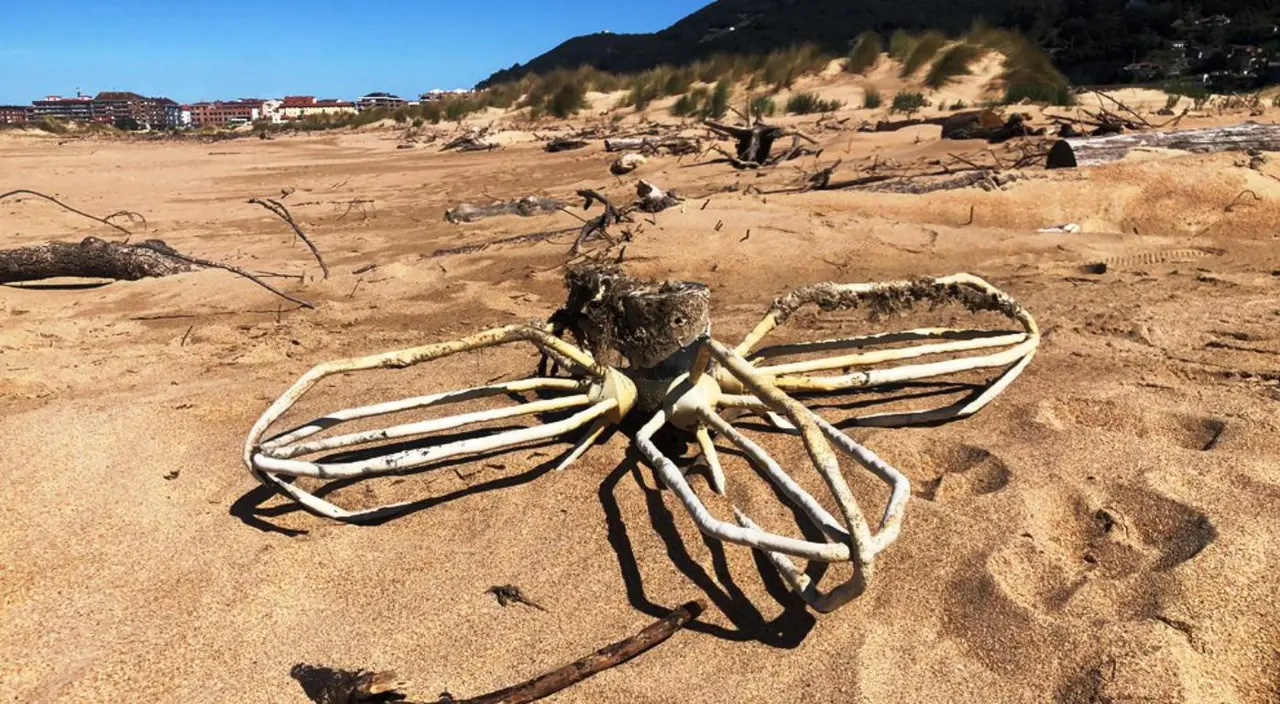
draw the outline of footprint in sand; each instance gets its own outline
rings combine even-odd
[[[1155,552],[1154,569],[1168,570],[1194,558],[1217,538],[1217,529],[1206,515],[1185,504],[1145,488],[1137,487],[1121,487],[1114,492],[1112,503],[1114,512],[1128,521],[1128,529],[1136,533],[1134,537]]]
[[[1226,427],[1225,421],[1211,416],[1156,409],[1136,401],[1118,401],[1109,399],[1078,398],[1057,403],[1038,412],[1051,416],[1057,423],[1123,434],[1150,441],[1155,440],[1177,447],[1199,451],[1212,450]]]
[[[921,455],[922,470],[932,474],[934,478],[923,483],[915,492],[917,496],[929,501],[948,501],[970,496],[979,496],[993,493],[1005,488],[1011,477],[1011,472],[1004,461],[984,448],[970,445],[943,445],[929,450]]]

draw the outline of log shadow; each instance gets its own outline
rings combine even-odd
[[[545,442],[523,445],[517,448],[448,459],[423,467],[377,475],[376,479],[406,476],[447,469],[457,466],[488,461],[517,452],[533,452],[548,457],[546,461],[520,473],[496,478],[442,495],[430,497],[408,503],[389,515],[377,515],[365,519],[348,521],[351,525],[376,526],[449,502],[490,491],[522,485],[543,476],[558,464],[567,452],[551,455],[536,451],[561,443],[565,440],[554,438]],[[251,528],[292,537],[307,534],[306,530],[288,528],[270,520],[308,509],[290,499],[281,505],[265,506],[271,499],[281,494],[275,487],[260,485],[243,495],[231,505],[229,513]],[[327,462],[349,462],[389,453],[479,437],[517,428],[521,426],[506,426],[425,438],[333,454],[321,459]],[[376,477],[350,477],[329,482],[311,493],[322,498],[334,492]],[[605,442],[612,433],[608,432],[597,442]],[[569,437],[570,442],[577,440],[581,435]]]
[[[115,281],[94,281],[90,282],[48,283],[35,282],[9,283],[0,284],[6,288],[35,290],[42,291],[72,291],[96,289],[109,285]]]
[[[643,492],[651,526],[663,540],[669,560],[734,624],[732,629],[700,621],[690,622],[687,629],[735,642],[757,641],[779,649],[793,649],[802,642],[816,622],[801,599],[790,590],[762,553],[753,551],[756,568],[770,596],[785,609],[783,613],[768,621],[736,583],[730,571],[722,542],[703,535],[702,539],[711,554],[713,576],[691,556],[663,498],[664,490],[650,487],[644,479],[640,455],[629,449],[626,459],[601,482],[598,497],[606,519],[608,540],[617,558],[629,602],[635,609],[655,618],[661,618],[670,613],[670,609],[654,602],[645,593],[642,575],[615,492],[623,476],[631,475]],[[661,486],[656,476],[651,476],[652,486]]]

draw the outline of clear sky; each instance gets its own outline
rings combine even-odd
[[[124,90],[188,101],[302,94],[350,99],[382,89],[408,97],[429,89],[470,87],[495,70],[526,61],[573,36],[599,31],[644,32],[660,29],[707,4],[710,0],[648,0],[644,2],[499,0],[377,0],[357,2],[329,0],[11,0],[0,13],[0,104],[24,104],[49,94],[74,95],[78,88],[87,94],[108,90]]]

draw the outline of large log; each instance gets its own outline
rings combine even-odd
[[[1135,148],[1162,148],[1198,153],[1212,153],[1228,151],[1280,151],[1280,126],[1247,122],[1239,125],[1158,132],[1145,132],[1095,137],[1069,138],[1055,144],[1045,165],[1049,168],[1062,168],[1074,165],[1085,166],[1101,164],[1122,159]]]
[[[125,244],[105,241],[94,237],[88,237],[79,242],[55,242],[0,251],[0,284],[31,281],[60,277],[102,278],[118,280],[137,280],[150,277],[162,277],[192,271],[201,267],[165,254],[148,244]]]

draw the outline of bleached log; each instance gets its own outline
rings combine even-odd
[[[563,209],[565,202],[551,198],[528,196],[523,198],[506,201],[498,201],[485,205],[476,205],[464,203],[446,211],[445,219],[451,223],[472,222],[485,218],[502,215],[518,215],[524,217],[553,213]]]
[[[1280,125],[1260,124],[1252,121],[1237,125],[1180,130],[1165,132],[1142,132],[1094,137],[1070,138],[1055,144],[1047,164],[1050,169],[1071,165],[1068,156],[1074,158],[1075,165],[1084,166],[1101,164],[1122,159],[1135,148],[1160,148],[1199,153],[1213,153],[1229,151],[1280,151]]]

